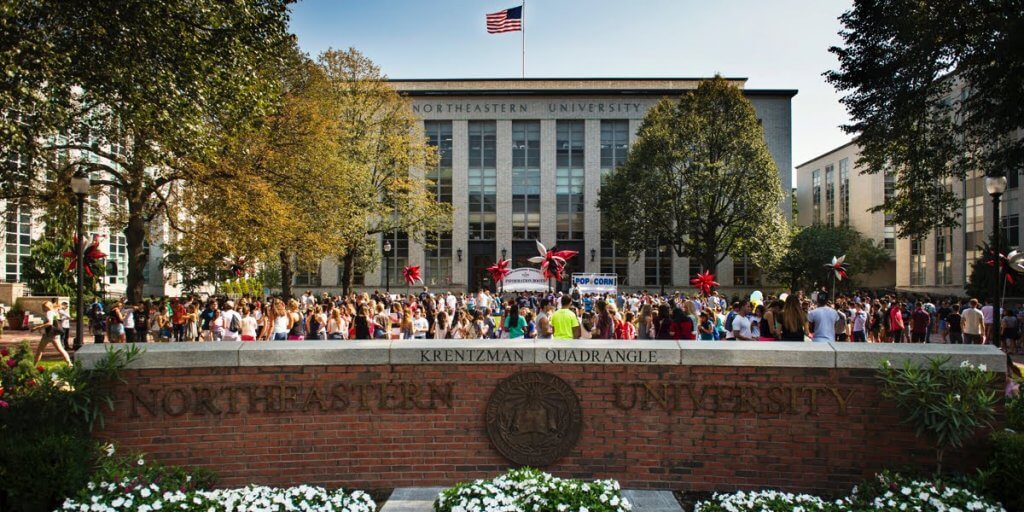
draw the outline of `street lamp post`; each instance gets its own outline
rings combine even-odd
[[[77,253],[76,266],[77,281],[76,286],[77,295],[76,306],[77,310],[75,343],[73,348],[76,350],[82,347],[84,342],[84,249],[85,245],[84,234],[84,202],[90,188],[90,179],[83,173],[77,173],[71,178],[70,186],[77,199],[77,240],[75,249]]]
[[[1005,176],[986,176],[985,183],[987,191],[992,198],[993,208],[993,233],[995,269],[995,285],[992,317],[993,333],[986,333],[994,337],[1000,324],[1002,271],[1001,244],[1000,199],[1007,186],[1007,180]]]
[[[385,240],[383,247],[383,251],[385,255],[386,287],[386,292],[390,297],[390,263],[391,263],[389,255],[392,247],[390,241],[391,240]]]
[[[658,279],[660,286],[660,293],[661,297],[665,297],[665,287],[664,280],[662,274],[662,264],[663,254],[667,251],[667,247],[659,246],[658,249],[657,270],[658,274]]]

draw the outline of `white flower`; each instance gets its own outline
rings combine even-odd
[[[984,364],[979,364],[977,368],[981,371],[987,371],[987,366]]]
[[[955,393],[954,398],[956,401],[960,401],[961,399],[961,398],[960,394],[956,394]]]
[[[145,463],[144,459],[143,458],[139,458],[137,462],[137,463],[139,466],[143,466]]]

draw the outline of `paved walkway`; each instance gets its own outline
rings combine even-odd
[[[431,512],[433,508],[433,503],[437,496],[444,488],[438,487],[412,487],[395,489],[382,508],[380,512]],[[675,499],[671,491],[653,491],[623,490],[622,494],[633,506],[633,512],[682,512],[682,508]]]

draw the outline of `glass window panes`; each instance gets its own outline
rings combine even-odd
[[[849,224],[850,220],[850,199],[849,162],[849,158],[844,158],[839,161],[839,210],[840,222],[843,224]]]
[[[558,121],[556,127],[556,240],[582,240],[584,225],[584,121]]]
[[[439,158],[438,163],[434,168],[428,171],[426,177],[433,182],[436,200],[440,202],[452,203],[452,121],[424,121],[424,127],[428,144],[437,148]]]
[[[470,121],[468,126],[469,138],[469,163],[467,172],[469,240],[491,240],[495,239],[496,221],[496,195],[497,189],[496,158],[496,123],[492,121]]]
[[[424,283],[430,286],[447,285],[451,284],[452,262],[452,233],[428,233],[426,237],[425,257],[425,266],[423,274]]]
[[[531,240],[540,238],[540,194],[541,182],[540,159],[540,121],[513,121],[512,126],[512,225],[513,240]]]
[[[396,231],[384,234],[381,243],[381,253],[384,258],[385,266],[382,270],[382,284],[389,280],[391,285],[405,284],[402,274],[402,270],[408,265],[409,245],[409,239],[407,233],[400,231]],[[385,241],[390,241],[391,248],[389,252],[384,252],[383,245]]]
[[[629,131],[628,120],[601,120],[601,169],[613,169],[625,162],[627,152],[629,143]]]
[[[31,243],[30,227],[31,215],[25,208],[14,207],[8,209],[6,216],[5,245],[5,280],[9,282],[17,282],[21,280],[24,261],[29,255],[29,250]]]
[[[818,225],[821,221],[821,178],[820,169],[817,169],[812,172],[812,201],[813,205],[812,214],[812,222]]]
[[[826,209],[826,224],[829,226],[835,226],[835,202],[834,179],[834,165],[829,165],[825,167],[825,187]]]
[[[670,248],[661,246],[657,243],[650,245],[644,253],[645,269],[645,275],[644,284],[647,286],[672,286],[672,252]]]

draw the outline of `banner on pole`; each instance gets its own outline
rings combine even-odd
[[[617,274],[590,274],[578,273],[572,275],[573,285],[579,288],[580,293],[605,294],[612,294],[617,293]]]

